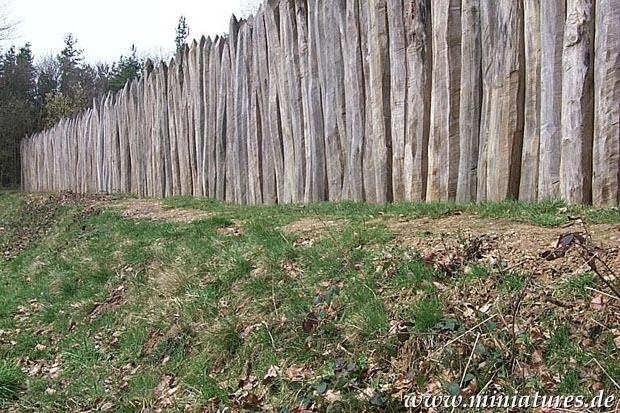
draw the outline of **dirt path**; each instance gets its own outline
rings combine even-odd
[[[124,200],[109,202],[103,202],[101,206],[114,211],[118,211],[124,218],[139,219],[146,219],[157,220],[180,223],[189,223],[210,218],[214,214],[209,212],[196,209],[187,209],[177,208],[165,209],[161,201],[150,199],[124,199]]]

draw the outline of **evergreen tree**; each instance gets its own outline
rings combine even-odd
[[[37,78],[37,93],[35,106],[36,108],[36,114],[37,128],[42,129],[46,124],[46,105],[48,97],[53,97],[58,91],[60,83],[60,73],[61,75],[60,65],[58,61],[55,57],[50,55],[39,61],[37,68],[38,77]]]
[[[118,62],[113,64],[108,83],[108,90],[115,92],[123,88],[127,82],[140,77],[144,63],[138,58],[135,45],[132,45],[130,55],[126,57],[125,56],[121,56]]]
[[[33,63],[33,57],[28,43],[17,52],[13,46],[0,58],[0,115],[0,187],[15,187],[19,185],[21,172],[20,168],[19,143],[22,138],[36,130],[37,125],[36,118],[36,70]]]
[[[63,118],[85,109],[90,106],[94,98],[98,97],[106,91],[107,78],[102,81],[98,77],[100,73],[98,69],[84,63],[83,50],[76,48],[77,41],[71,33],[65,37],[65,47],[56,58],[59,68],[58,84],[56,89],[44,93],[43,126],[50,127]],[[50,83],[49,87],[54,85],[46,79]]]

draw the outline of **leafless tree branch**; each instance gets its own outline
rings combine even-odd
[[[262,4],[264,0],[240,0],[241,17],[246,18],[251,15],[255,15],[258,10]]]
[[[13,37],[15,26],[16,28],[16,22],[11,18],[10,13],[9,4],[5,1],[0,1],[0,42],[2,42],[10,39]]]

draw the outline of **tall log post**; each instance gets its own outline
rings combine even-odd
[[[524,73],[523,11],[521,2],[498,2],[490,0],[481,0],[481,27],[483,50],[482,58],[483,76],[483,98],[481,122],[480,156],[478,170],[478,184],[477,197],[478,201],[495,201],[518,197],[523,135]]]
[[[482,98],[481,60],[482,56],[480,9],[480,0],[463,0],[461,20],[462,34],[461,50],[462,58],[461,65],[460,92],[459,127],[459,163],[456,202],[468,202],[476,200],[480,130],[480,121]]]
[[[460,0],[439,0],[432,2],[432,34],[433,58],[431,109],[431,120],[429,144],[428,181],[426,199],[430,201],[446,201],[455,199],[457,186],[459,161],[459,128],[461,57],[461,7]]]
[[[524,201],[535,202],[538,197],[538,181],[540,141],[541,85],[541,22],[540,18],[541,0],[524,0],[525,44],[525,101],[524,116],[526,120],[524,124],[522,159],[519,199]]]
[[[564,36],[563,67],[562,96],[562,133],[560,171],[560,185],[562,198],[572,204],[591,202],[592,165],[594,74],[594,7],[593,0],[567,0],[567,17]]]
[[[540,13],[541,29],[541,71],[540,94],[541,107],[540,111],[540,139],[538,185],[538,200],[558,198],[560,194],[561,119],[562,107],[562,77],[563,73],[562,62],[564,30],[566,10],[566,0],[546,0],[541,3]]]
[[[598,206],[616,206],[620,200],[620,87],[620,3],[612,0],[596,0],[595,65],[594,79],[595,103],[593,153],[593,205]]]

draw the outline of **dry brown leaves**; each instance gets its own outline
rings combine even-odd
[[[125,300],[125,287],[122,285],[120,285],[113,290],[105,301],[100,303],[96,303],[94,308],[91,312],[89,316],[91,323],[98,317],[106,312],[110,312],[115,310],[124,304]]]

